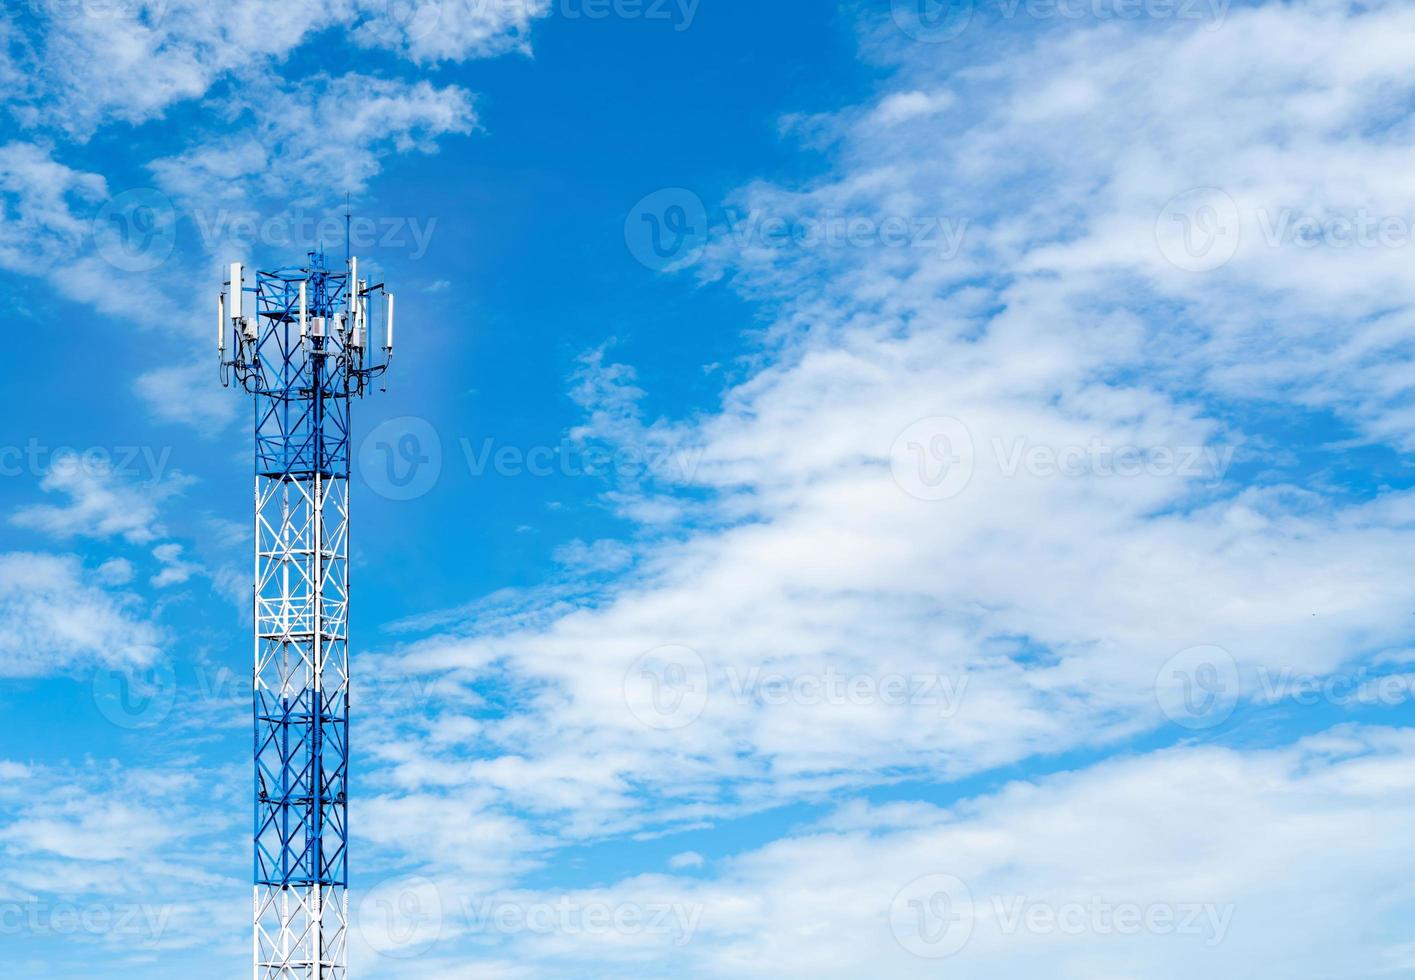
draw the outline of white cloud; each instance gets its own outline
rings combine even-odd
[[[477,122],[470,95],[462,89],[355,74],[287,82],[279,76],[286,61],[324,31],[344,31],[357,46],[391,48],[417,61],[461,60],[525,48],[530,23],[549,11],[534,3],[432,3],[440,23],[427,37],[400,17],[411,5],[368,0],[293,5],[265,0],[225,8],[194,0],[135,0],[127,3],[39,4],[34,17],[0,25],[0,80],[7,81],[8,107],[23,130],[83,143],[105,126],[146,123],[183,101],[203,100],[208,117],[221,117],[224,135],[201,138],[152,163],[153,175],[171,197],[146,187],[123,187],[107,201],[109,181],[59,163],[48,143],[11,143],[0,150],[0,266],[47,278],[61,294],[141,325],[162,324],[190,336],[192,295],[170,296],[153,268],[168,271],[182,213],[194,218],[209,250],[230,245],[219,208],[236,200],[245,208],[263,191],[271,192],[285,209],[335,188],[358,192],[377,174],[389,153],[432,152],[441,135],[471,132]],[[153,368],[139,380],[139,390],[160,418],[214,428],[231,419],[233,408],[196,389],[188,390],[184,412],[174,411],[173,388],[189,380],[189,367]],[[213,86],[227,76],[240,80],[234,97]]]
[[[554,588],[501,596],[413,623],[442,633],[358,665],[418,682],[367,707],[365,748],[387,790],[357,823],[386,866],[452,864],[458,889],[500,889],[563,843],[679,828],[905,777],[939,782],[1080,747],[1109,747],[1165,724],[1154,693],[1161,664],[1200,642],[1226,646],[1246,671],[1279,666],[1322,675],[1408,649],[1414,496],[1393,491],[1357,499],[1272,467],[1263,478],[1151,465],[1122,477],[1090,447],[1154,450],[1247,452],[1268,464],[1241,408],[1330,409],[1372,439],[1403,447],[1412,435],[1408,388],[1409,285],[1404,254],[1263,246],[1260,218],[1287,202],[1318,214],[1359,207],[1409,214],[1404,103],[1415,76],[1399,44],[1415,15],[1399,5],[1312,3],[1234,12],[1221,32],[1127,24],[1036,35],[964,71],[935,45],[902,46],[894,92],[832,121],[838,171],[802,189],[753,185],[736,202],[771,216],[818,221],[830,213],[961,228],[961,249],[720,242],[705,269],[781,312],[754,373],[703,419],[646,423],[632,370],[592,357],[576,384],[589,418],[579,437],[701,451],[684,496],[630,484],[608,498],[621,512],[675,533],[644,551],[632,577],[589,599]],[[1216,956],[1240,973],[1351,975],[1350,950],[1325,937],[1355,935],[1376,972],[1409,970],[1407,868],[1387,842],[1410,839],[1410,735],[1351,728],[1278,751],[1185,748],[1026,784],[943,811],[920,803],[844,810],[825,824],[724,862],[710,881],[649,875],[583,897],[702,908],[694,942],[665,959],[675,975],[915,976],[933,966],[906,953],[890,930],[890,903],[908,881],[934,871],[965,879],[975,899],[1208,903],[1236,910],[1218,954],[1198,943],[1001,933],[994,914],[946,969],[962,976],[1034,976],[1044,971],[1164,977],[1210,973]],[[13,555],[0,587],[35,639],[15,641],[19,667],[95,658],[133,625],[105,594],[82,593],[107,619],[71,613],[80,570],[73,559],[39,564],[46,587]],[[1206,277],[1173,267],[1154,239],[1165,202],[1195,186],[1223,186],[1239,206],[1244,242],[1227,265]],[[248,189],[305,149],[341,80],[309,82],[293,127],[269,130],[280,161],[224,143],[175,156],[162,174],[180,194],[219,174]],[[474,123],[464,93],[425,86],[361,98],[349,132],[393,132],[383,150],[417,149]],[[657,963],[656,936],[523,937],[505,963]],[[25,521],[63,533],[153,534],[77,484],[71,508],[31,508]],[[966,428],[971,479],[950,499],[930,502],[918,469],[965,447],[908,430],[929,416],[951,416]],[[14,832],[10,845],[79,858],[72,819]],[[876,693],[894,678],[954,683],[898,705]],[[683,693],[694,715],[645,725],[655,695]],[[838,702],[820,684],[833,672],[877,694]],[[321,159],[328,173],[365,181],[377,160]],[[1077,453],[1078,473],[1043,472],[1031,451]],[[633,689],[663,663],[679,670],[677,691]],[[121,830],[131,811],[104,807],[93,830]],[[506,712],[487,712],[483,691],[495,691]],[[421,968],[457,976],[432,957]]]
[[[218,375],[213,358],[184,364],[170,365],[152,369],[139,376],[135,383],[135,389],[155,417],[166,422],[184,424],[213,433],[221,431],[237,415],[242,399],[232,392],[221,387],[217,380]]]
[[[164,532],[157,518],[161,501],[181,489],[187,480],[179,474],[143,483],[130,482],[115,471],[111,463],[74,454],[55,459],[39,485],[44,491],[62,493],[70,499],[67,505],[36,504],[19,508],[11,517],[12,524],[45,532],[61,539],[83,536],[106,538],[117,536],[136,544],[150,543]]]
[[[632,549],[620,541],[602,540],[591,543],[576,539],[554,550],[554,560],[563,565],[572,573],[596,573],[620,571],[632,563],[633,556]]]
[[[381,758],[389,777],[408,786],[490,787],[568,840],[679,826],[906,776],[943,781],[1076,748],[1109,746],[1168,725],[1156,699],[1162,665],[1185,648],[1218,643],[1239,661],[1251,697],[1259,669],[1327,674],[1408,646],[1414,496],[1401,490],[1356,500],[1274,467],[1242,407],[1281,411],[1323,404],[1398,444],[1402,385],[1366,399],[1368,371],[1402,366],[1405,289],[1384,278],[1400,258],[1381,254],[1362,272],[1344,254],[1313,252],[1303,283],[1279,268],[1283,255],[1242,255],[1215,279],[1179,272],[1160,255],[1153,231],[1165,200],[1195,183],[1275,177],[1294,146],[1308,179],[1353,151],[1387,156],[1409,127],[1368,136],[1415,74],[1384,57],[1349,67],[1331,42],[1400,35],[1411,12],[1390,4],[1355,16],[1318,4],[1233,13],[1222,32],[1128,24],[1021,37],[992,64],[959,70],[932,45],[907,46],[886,117],[920,104],[910,93],[953,91],[907,125],[882,128],[873,106],[834,119],[838,171],[801,189],[754,184],[734,201],[740,211],[801,220],[901,218],[914,246],[722,238],[705,269],[780,312],[752,376],[725,393],[718,413],[687,421],[645,421],[633,370],[592,354],[574,384],[589,419],[575,435],[620,445],[694,447],[702,459],[686,478],[698,495],[623,487],[607,498],[623,514],[668,527],[672,540],[644,549],[633,575],[593,600],[455,628],[399,652],[398,670],[514,691],[508,717],[484,720],[478,748],[495,758],[461,768],[409,718],[383,718],[377,740],[410,754]],[[630,706],[645,654],[686,682],[692,715],[657,732]],[[937,450],[966,450],[955,465],[972,474],[950,499],[929,501],[928,472],[947,461]],[[967,438],[945,446],[912,426],[939,415],[957,419]],[[1277,85],[1258,98],[1244,51],[1261,48]],[[1274,103],[1303,105],[1312,86],[1324,111],[1280,113],[1280,124],[1260,124]],[[1399,209],[1404,186],[1394,165],[1361,186],[1382,185]],[[829,678],[861,683],[874,697],[834,699]],[[879,691],[895,678],[925,695],[893,704]],[[1237,387],[1233,372],[1257,361],[1276,373]],[[1323,376],[1314,388],[1283,366],[1300,358]],[[938,247],[948,227],[967,231],[959,252]],[[1366,352],[1359,357],[1327,357],[1339,337]],[[1204,113],[1232,98],[1236,115],[1219,121]],[[1369,295],[1329,282],[1352,272]],[[1141,85],[1123,82],[1139,63],[1151,67]],[[1115,469],[1117,454],[1141,464],[1132,475]],[[1318,67],[1292,51],[1329,52]],[[1066,80],[1038,92],[1037,78]]]
[[[160,116],[173,104],[204,96],[216,80],[230,73],[242,74],[283,59],[320,30],[346,22],[351,13],[344,2],[294,4],[263,0],[232,6],[211,5],[197,0],[134,0],[128,3],[72,5],[61,11],[58,4],[31,25],[30,91],[13,109],[25,125],[33,127],[61,126],[70,136],[85,140],[103,125],[118,122],[137,124]]]
[[[55,160],[47,149],[33,144],[13,142],[0,148],[0,206],[4,220],[0,222],[0,266],[29,274],[43,274],[56,263],[70,258],[79,250],[90,231],[89,216],[80,209],[92,207],[107,194],[107,186],[103,176],[74,170]]]
[[[415,0],[405,3],[388,3],[383,0],[358,0],[357,7],[367,18],[352,35],[354,41],[364,46],[390,48],[420,63],[463,60],[489,57],[512,51],[529,54],[529,34],[534,21],[551,13],[553,0]]]
[[[697,977],[791,976],[904,978],[941,973],[962,978],[1111,975],[1183,980],[1199,975],[1386,976],[1409,968],[1410,858],[1391,844],[1415,832],[1415,739],[1406,731],[1349,727],[1271,752],[1191,747],[1105,763],[1091,769],[1013,785],[946,809],[923,804],[845,805],[824,821],[724,861],[708,879],[645,874],[601,889],[502,895],[497,899],[525,907],[634,909],[648,921],[656,909],[668,909],[656,928],[590,930],[571,917],[544,935],[530,930],[479,931],[462,917],[457,885],[447,884],[448,932],[493,945],[487,955],[512,955],[542,976],[614,963],[639,974]],[[1329,943],[1333,933],[1350,937],[1349,943]]]
[[[44,277],[60,295],[88,304],[103,314],[122,316],[142,324],[175,321],[174,306],[147,280],[124,271],[134,258],[124,248],[161,247],[176,217],[159,208],[143,208],[143,230],[125,223],[144,202],[134,199],[105,214],[110,186],[102,175],[73,169],[57,160],[51,147],[15,141],[0,148],[0,267],[27,275]]]
[[[162,588],[183,583],[189,580],[193,575],[202,571],[201,565],[182,559],[183,547],[179,544],[170,542],[155,547],[152,553],[161,566],[157,574],[152,577],[151,584],[156,588]]]
[[[210,962],[212,955],[240,960],[245,944],[237,938],[249,909],[250,885],[223,871],[239,862],[224,842],[240,837],[239,779],[233,773],[119,765],[90,759],[78,765],[29,766],[12,778],[0,764],[0,897],[37,938],[64,938],[45,953],[55,970],[91,973],[94,955],[103,955],[108,970],[175,976],[190,968],[178,951],[190,949]],[[93,928],[65,928],[54,910],[71,907],[88,916]]]
[[[10,80],[11,109],[26,128],[58,128],[76,139],[87,139],[101,127],[114,123],[138,124],[162,116],[172,105],[205,97],[218,81],[232,77],[246,81],[286,62],[326,31],[335,32],[363,48],[387,48],[416,62],[461,61],[529,49],[529,32],[534,21],[550,13],[550,0],[422,0],[341,0],[294,4],[268,0],[254,0],[234,6],[213,5],[199,0],[135,0],[119,3],[47,3],[26,25],[5,25],[5,58],[0,63],[0,79]]]
[[[675,870],[690,868],[702,868],[705,864],[705,860],[702,855],[691,851],[678,853],[669,859],[669,867]]]
[[[882,99],[870,116],[871,121],[882,126],[891,126],[931,116],[952,106],[956,100],[950,91],[945,90],[937,92],[911,91],[894,93]]]
[[[21,764],[7,761],[0,761],[0,779],[9,782],[18,782],[29,778],[34,774],[30,768]]]
[[[45,676],[89,665],[145,667],[151,662],[164,638],[159,628],[143,617],[135,597],[108,591],[93,582],[76,556],[12,552],[0,555],[0,620],[5,626],[0,638],[0,676],[17,677]],[[100,583],[108,577],[101,572],[96,577]]]
[[[381,159],[391,153],[434,152],[438,136],[470,133],[477,123],[471,95],[459,86],[437,87],[425,80],[410,83],[350,73],[339,77],[317,77],[287,86],[275,84],[258,85],[242,102],[252,121],[239,134],[196,145],[176,156],[156,161],[150,166],[163,189],[195,205],[222,200],[243,202],[254,196],[271,195],[287,206],[315,193],[327,194],[329,187],[359,191],[380,169]]]
[[[97,580],[103,585],[114,586],[125,585],[133,579],[134,571],[131,562],[123,558],[113,558],[102,563],[96,571]]]

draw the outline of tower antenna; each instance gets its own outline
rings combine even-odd
[[[254,593],[254,980],[347,980],[349,855],[348,846],[350,681],[349,677],[351,405],[390,365],[393,340],[393,298],[381,283],[370,286],[357,279],[357,259],[350,255],[348,271],[330,272],[322,254],[310,253],[306,266],[254,272],[250,287],[242,264],[233,263],[218,306],[222,382],[237,381],[254,400],[255,564]],[[369,301],[382,295],[387,319],[381,360],[371,348]]]

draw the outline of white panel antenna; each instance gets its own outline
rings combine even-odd
[[[394,337],[394,307],[395,295],[390,292],[386,294],[386,317],[385,340],[385,350],[390,353],[393,349]]]
[[[347,308],[349,316],[349,324],[352,328],[352,322],[357,311],[358,296],[360,292],[358,274],[358,257],[351,257],[349,261],[350,267],[348,286]]]
[[[242,316],[243,272],[241,263],[231,263],[230,270],[231,308],[230,315],[235,320],[240,320]]]
[[[354,348],[362,350],[366,345],[368,318],[368,302],[366,281],[359,280],[359,295],[352,342]]]

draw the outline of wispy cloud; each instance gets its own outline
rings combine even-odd
[[[894,44],[899,73],[878,101],[814,124],[832,134],[837,170],[803,188],[753,184],[730,202],[739,212],[816,230],[859,217],[870,235],[759,239],[725,230],[708,248],[703,269],[779,312],[751,377],[725,392],[718,413],[646,425],[633,372],[592,355],[574,381],[588,437],[643,442],[663,433],[703,451],[686,493],[623,494],[636,507],[664,495],[683,538],[644,548],[633,575],[572,610],[432,636],[394,658],[402,669],[509,693],[505,714],[479,719],[480,744],[495,757],[466,767],[460,785],[490,788],[569,842],[678,825],[910,778],[944,781],[1073,749],[1117,746],[1142,733],[1179,733],[1162,709],[1172,658],[1202,643],[1224,647],[1245,679],[1264,668],[1324,674],[1408,644],[1412,501],[1404,491],[1366,500],[1305,485],[1246,457],[1245,404],[1314,411],[1399,446],[1405,387],[1392,381],[1368,399],[1365,372],[1405,363],[1407,288],[1392,277],[1403,256],[1304,251],[1295,274],[1282,248],[1254,239],[1209,278],[1166,253],[1165,204],[1188,189],[1227,180],[1235,198],[1269,207],[1294,196],[1311,209],[1342,208],[1341,186],[1317,178],[1355,153],[1388,156],[1405,129],[1371,130],[1412,76],[1383,57],[1349,75],[1336,53],[1315,67],[1289,54],[1404,33],[1410,12],[1393,4],[1350,15],[1315,4],[1233,12],[1223,31],[1143,22],[1017,37],[984,64],[956,71],[935,45]],[[377,743],[422,746],[416,762],[380,756],[386,774],[411,786],[447,785],[455,758],[412,719],[382,719]],[[1265,125],[1273,94],[1253,95],[1250,50],[1267,50],[1278,99],[1313,108]],[[1392,170],[1359,184],[1365,205],[1400,213],[1406,190]],[[646,725],[642,709],[666,694],[687,713]],[[938,697],[886,699],[883,686],[929,681]],[[1240,123],[1207,124],[1206,106],[1231,104]],[[1300,144],[1305,162],[1295,175],[1271,165]],[[962,232],[958,249],[935,247],[938,228]],[[892,248],[885,232],[930,233]],[[845,684],[844,701],[824,695],[833,676]],[[1120,84],[1143,64],[1142,83]]]
[[[19,508],[11,517],[12,524],[48,533],[64,541],[79,536],[102,538],[120,537],[135,544],[149,543],[165,533],[159,521],[159,506],[164,499],[180,491],[188,480],[177,473],[142,483],[130,480],[117,473],[110,462],[72,454],[56,459],[45,474],[40,484],[41,489],[69,497],[65,505],[35,504]]]
[[[145,615],[141,601],[132,594],[112,591],[105,586],[114,582],[110,565],[91,573],[77,556],[11,552],[0,555],[0,620],[4,625],[0,638],[0,677],[34,677],[62,673],[81,666],[144,667],[152,663],[165,639],[163,631]]]

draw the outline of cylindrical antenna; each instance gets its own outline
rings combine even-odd
[[[299,285],[299,334],[302,342],[306,339],[308,319],[307,292],[307,281],[302,280]]]
[[[359,283],[358,274],[358,257],[350,257],[349,262],[349,273],[347,310],[349,314],[351,330],[354,316],[357,312],[358,306]]]
[[[387,352],[391,353],[393,349],[394,337],[394,309],[395,295],[390,292],[386,294],[386,325],[385,348]]]
[[[225,307],[226,309],[225,294],[221,292],[218,296],[218,351],[224,358],[225,348],[225,338],[227,325]]]
[[[231,317],[235,320],[240,320],[242,316],[243,271],[241,263],[232,263],[230,267]]]

